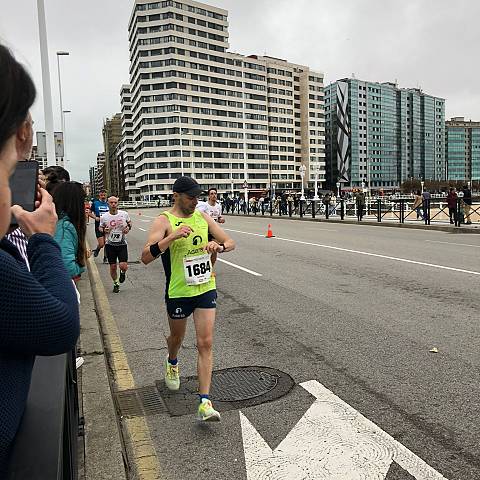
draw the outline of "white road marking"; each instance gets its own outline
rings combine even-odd
[[[219,258],[217,258],[217,261],[224,263],[228,265],[246,272],[251,274],[255,276],[259,276],[260,277],[264,275],[246,268],[238,265]]]
[[[144,232],[148,231],[147,230],[140,227],[138,227],[138,229]]]
[[[416,261],[408,259],[379,254],[332,246],[315,243],[296,240],[279,237],[274,237],[268,240],[277,240],[318,247],[362,255],[380,258],[407,263],[425,266],[440,269],[480,276],[480,272],[467,270],[424,262]],[[236,230],[229,229],[228,231],[250,235],[263,237],[264,235]]]
[[[139,220],[146,223],[150,223],[152,221],[150,220],[141,219]]]
[[[462,246],[469,247],[480,248],[480,245],[475,245],[459,243],[450,242],[438,241],[428,240],[424,240],[427,242],[432,243],[436,243],[445,244]]]
[[[380,428],[315,380],[299,384],[317,399],[278,446],[273,451],[243,413],[239,412],[241,424],[247,474],[247,480],[270,479],[287,480],[336,480],[385,479],[393,461],[418,480],[446,480],[446,478]]]

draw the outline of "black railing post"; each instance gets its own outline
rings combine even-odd
[[[293,203],[294,202],[290,201],[288,203],[288,213],[289,217],[292,217],[293,211]]]
[[[400,199],[400,223],[404,223],[404,200],[402,199]]]
[[[312,211],[312,218],[315,218],[316,214],[316,201],[314,200],[313,199],[311,203]]]
[[[381,203],[381,198],[378,198],[377,201],[377,222],[381,222],[382,218]]]
[[[325,216],[328,221],[329,218],[329,212],[330,214],[329,210],[330,204],[326,202],[325,205]]]
[[[299,208],[300,218],[303,218],[303,210],[304,200],[300,200]]]
[[[428,225],[430,225],[431,211],[431,202],[429,198],[427,201],[427,213]]]
[[[273,216],[273,201],[271,197],[270,198],[269,204],[270,216]]]
[[[460,198],[457,198],[455,214],[454,213],[455,219],[454,217],[456,227],[460,227],[460,219],[461,217],[460,212],[461,202]]]
[[[344,210],[344,200],[342,197],[340,201],[341,215],[340,213],[341,217],[341,220],[344,220],[345,211]]]

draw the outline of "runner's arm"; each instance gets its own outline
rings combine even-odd
[[[170,233],[167,232],[170,228],[170,224],[166,216],[160,215],[153,223],[147,239],[146,245],[144,246],[141,257],[141,261],[146,265],[154,261],[157,257],[152,255],[150,248],[151,246],[156,244],[158,247],[160,255],[167,250],[172,242],[182,237],[187,237],[192,232],[191,228],[185,225]]]
[[[208,224],[208,229],[210,234],[215,238],[215,242],[210,242],[207,246],[207,252],[214,253],[209,250],[214,250],[220,253],[231,251],[235,249],[235,243],[233,239],[207,214],[203,214],[204,217]],[[218,247],[212,246],[211,248],[210,244],[216,244]],[[223,251],[220,246],[220,245],[223,245]]]

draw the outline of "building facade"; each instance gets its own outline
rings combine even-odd
[[[447,176],[448,180],[453,180],[469,182],[473,180],[480,180],[480,122],[467,121],[462,117],[454,117],[446,122],[446,131],[445,142],[447,169]]]
[[[133,201],[140,199],[140,192],[136,185],[134,152],[133,145],[133,129],[131,105],[131,89],[130,85],[123,85],[120,92],[121,102],[122,134],[122,138],[118,148],[118,156],[117,163],[123,166],[124,198],[128,200]]]
[[[215,185],[221,193],[243,191],[245,185],[251,190],[300,189],[299,167],[303,163],[307,169],[305,182],[313,182],[313,172],[317,169],[320,182],[325,178],[323,74],[283,60],[264,56],[245,56],[228,51],[228,11],[189,0],[151,2],[136,0],[129,24],[132,129],[136,184],[142,198],[153,199],[170,194],[173,181],[182,174],[194,176],[205,188]]]
[[[104,187],[107,191],[109,195],[115,195],[121,197],[124,190],[123,173],[123,165],[119,163],[118,147],[122,140],[122,117],[119,112],[110,119],[105,120],[102,131],[103,138],[105,159],[103,180],[104,182]]]
[[[406,180],[413,178],[442,180],[446,178],[445,152],[442,140],[444,136],[445,100],[428,95],[418,89],[403,89],[392,83],[365,82],[354,78],[347,78],[333,83],[325,88],[326,152],[327,178],[330,188],[339,182],[345,187],[374,187],[397,188]]]
[[[94,181],[92,185],[92,193],[95,197],[101,190],[105,189],[105,180],[104,182],[105,175],[106,161],[105,154],[106,153],[102,152],[97,154],[96,166],[94,168]]]

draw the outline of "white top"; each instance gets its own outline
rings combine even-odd
[[[220,203],[218,202],[217,201],[213,207],[208,201],[204,202],[202,201],[198,203],[196,208],[200,211],[207,214],[213,218],[218,223],[218,219],[222,216],[222,207]]]
[[[118,210],[117,214],[113,215],[108,212],[102,215],[100,221],[100,227],[107,227],[110,229],[108,233],[106,233],[106,243],[110,245],[126,245],[127,243],[123,230],[127,227],[130,221],[130,217],[126,211]]]

